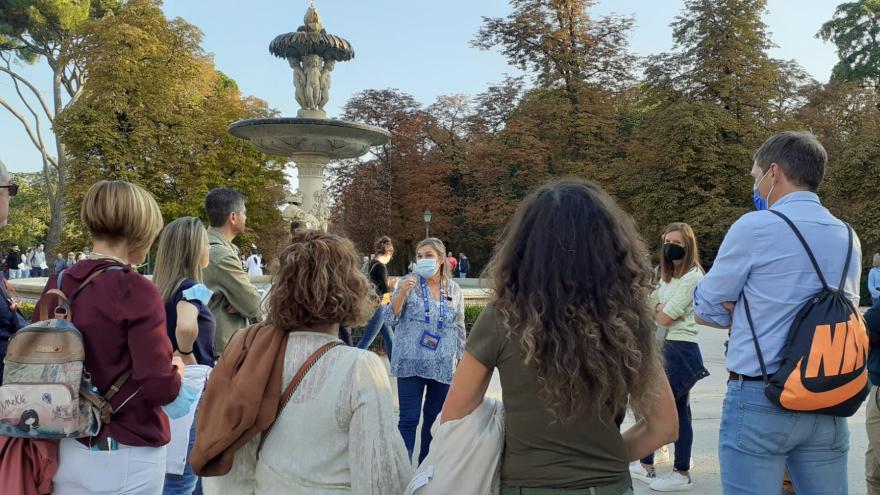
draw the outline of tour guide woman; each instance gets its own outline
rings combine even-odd
[[[398,391],[400,410],[399,429],[411,458],[414,449],[416,429],[423,414],[419,464],[428,453],[432,437],[430,430],[444,403],[454,371],[463,353],[465,340],[464,306],[461,289],[451,278],[451,271],[445,258],[446,248],[439,239],[427,238],[418,244],[415,274],[408,275],[400,281],[392,299],[392,304],[386,307],[386,317],[389,325],[395,326],[394,353],[391,363],[391,373],[398,378]]]

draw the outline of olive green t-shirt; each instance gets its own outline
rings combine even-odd
[[[501,474],[502,485],[510,487],[558,488],[574,489],[596,487],[612,484],[628,478],[628,457],[617,421],[602,422],[598,417],[577,417],[563,424],[555,421],[538,395],[539,387],[534,369],[524,364],[520,345],[515,336],[509,339],[506,330],[496,324],[493,306],[489,304],[481,313],[473,328],[466,345],[466,351],[491,370],[495,368],[499,369],[506,420],[505,443]]]

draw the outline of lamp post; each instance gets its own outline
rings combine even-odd
[[[432,218],[432,214],[430,210],[426,209],[424,212],[423,216],[425,224],[426,234],[426,238],[430,238],[429,231],[429,224]]]

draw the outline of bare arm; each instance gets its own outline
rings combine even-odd
[[[657,448],[676,440],[678,436],[678,417],[672,392],[665,374],[661,372],[657,377],[655,387],[659,392],[645,411],[639,411],[643,416],[633,426],[623,433],[623,437],[629,456],[630,461],[641,459],[651,453]]]
[[[181,353],[177,353],[182,359],[185,364],[197,364],[194,356],[192,353],[193,347],[198,336],[198,308],[193,304],[182,299],[176,306],[177,316],[177,323],[175,333],[178,349]],[[188,351],[191,354],[181,354]]]
[[[472,355],[465,351],[455,374],[441,413],[441,419],[442,423],[463,418],[475,410],[483,401],[491,379],[492,371],[485,366]]]

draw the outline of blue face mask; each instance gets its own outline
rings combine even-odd
[[[184,382],[181,386],[179,394],[175,400],[169,404],[162,406],[163,409],[170,419],[177,419],[187,415],[191,407],[192,407],[199,395],[199,390]]]
[[[764,179],[769,175],[770,171],[769,169],[753,187],[753,202],[755,206],[756,210],[761,211],[769,209],[769,199],[775,184],[771,188],[766,199],[761,197],[759,188]]]
[[[433,276],[437,270],[437,261],[434,259],[418,259],[414,272],[424,278],[429,278]]]

